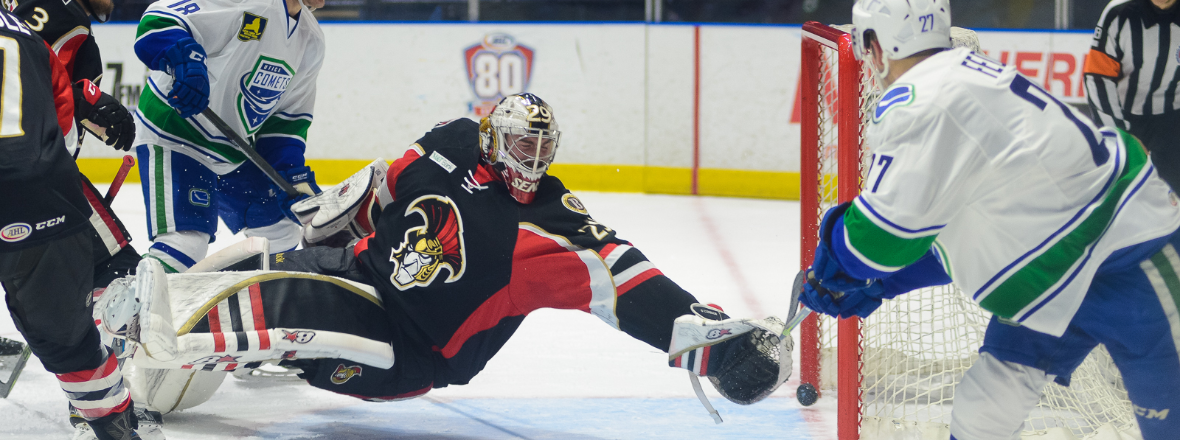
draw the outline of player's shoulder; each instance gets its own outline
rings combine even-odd
[[[0,13],[4,14],[5,18],[0,21],[0,35],[17,38],[21,43],[29,46],[29,49],[36,53],[43,51],[48,52],[49,49],[45,47],[45,43],[42,37],[38,33],[31,30],[27,25],[23,23],[18,15],[12,12],[0,8]]]
[[[27,0],[18,2],[12,12],[23,20],[26,25],[43,36],[46,40],[54,40],[76,28],[89,29],[91,24],[90,17],[80,2],[82,0]]]
[[[940,52],[915,65],[903,74],[887,89],[882,92],[877,105],[873,111],[872,120],[876,125],[886,120],[895,121],[899,119],[908,120],[907,125],[917,119],[937,117],[963,99],[971,99],[969,90],[973,87],[994,87],[994,78],[981,75],[972,75],[964,69],[969,69],[970,60],[987,60],[984,56],[973,52],[965,48],[959,48]],[[997,69],[1002,69],[1002,64],[996,62]]]
[[[435,152],[439,152],[452,160],[463,160],[477,157],[479,149],[479,134],[478,130],[479,124],[469,119],[460,118],[438,123],[434,127],[415,143],[423,157],[429,157]]]

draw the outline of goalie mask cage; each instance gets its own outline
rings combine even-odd
[[[836,394],[839,440],[922,438],[948,439],[954,387],[978,356],[990,315],[951,285],[917,290],[887,301],[869,318],[840,320],[814,314],[800,325],[800,381],[814,385],[824,395]],[[811,21],[803,26],[802,31],[801,260],[804,269],[814,257],[822,215],[828,208],[856,197],[870,161],[863,144],[863,129],[881,92],[873,75],[854,58],[849,33]],[[1140,436],[1120,375],[1104,347],[1099,346],[1074,373],[1069,387],[1048,384],[1039,403],[1024,423],[1023,439],[1099,439],[1123,435]],[[957,45],[979,46],[973,32],[956,28],[953,35]]]

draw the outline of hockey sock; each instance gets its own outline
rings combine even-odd
[[[253,228],[248,228],[244,230],[244,234],[248,237],[263,237],[268,239],[270,244],[270,251],[273,253],[285,252],[293,250],[298,246],[302,238],[302,227],[296,223],[285,218],[276,223],[268,226]]]
[[[160,262],[168,273],[175,273],[184,272],[198,261],[204,258],[208,250],[209,235],[203,232],[191,231],[177,231],[157,235],[144,258],[153,258]]]
[[[105,360],[98,368],[56,375],[58,380],[70,403],[76,409],[77,413],[88,421],[96,420],[125,410],[130,407],[130,395],[124,384],[122,376],[117,359],[104,347]]]

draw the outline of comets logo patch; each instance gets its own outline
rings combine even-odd
[[[343,384],[349,380],[354,376],[362,376],[362,367],[358,365],[346,367],[344,364],[339,364],[337,368],[330,378],[332,383],[338,385]]]
[[[281,330],[284,334],[282,339],[295,343],[305,344],[311,341],[315,336],[315,332],[311,331],[293,331]]]
[[[916,95],[914,86],[909,84],[903,84],[892,87],[883,94],[878,103],[873,115],[873,122],[877,123],[885,116],[890,109],[902,107],[909,105],[914,101]]]
[[[462,220],[458,209],[449,197],[434,195],[427,195],[418,198],[406,208],[405,216],[409,217],[416,213],[422,217],[424,224],[407,230],[403,242],[391,251],[389,261],[397,266],[389,279],[395,287],[403,291],[415,286],[429,286],[443,267],[450,273],[444,281],[448,283],[458,281],[463,275],[465,268],[465,251]]]
[[[253,40],[259,40],[262,36],[265,30],[267,23],[267,19],[257,15],[246,12],[243,15],[242,25],[237,35],[238,40],[245,42]]]
[[[562,196],[562,204],[568,209],[579,214],[588,215],[588,212],[583,203],[575,196],[571,193],[567,193]]]
[[[731,335],[733,333],[728,329],[713,329],[706,333],[706,338],[711,340],[720,338],[727,335]]]
[[[274,111],[280,99],[293,78],[295,70],[284,61],[264,56],[260,56],[252,70],[241,77],[240,82],[241,91],[237,100],[237,109],[241,120],[248,133],[252,134],[259,129],[268,116]]]

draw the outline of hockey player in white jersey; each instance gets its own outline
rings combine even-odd
[[[820,287],[806,285],[802,301],[814,310],[837,316],[869,316],[884,300],[918,287],[952,282],[994,316],[987,330],[980,357],[956,389],[950,434],[957,440],[1014,439],[1049,381],[1068,384],[1070,374],[1099,342],[1106,345],[1121,372],[1146,440],[1175,438],[1180,419],[1167,413],[1180,407],[1180,302],[1179,207],[1136,138],[1111,127],[1100,129],[1008,66],[964,48],[950,50],[950,6],[947,0],[858,0],[853,9],[853,41],[858,57],[871,66],[885,89],[866,130],[873,163],[859,197],[826,213],[821,229],[821,241],[811,268]],[[826,291],[844,292],[838,299]]]
[[[137,133],[136,142],[150,234],[154,242],[147,253],[171,271],[182,272],[204,257],[221,218],[233,233],[244,230],[246,235],[267,237],[275,251],[291,250],[299,243],[300,229],[288,207],[300,198],[287,197],[240,151],[200,113],[207,108],[227,122],[241,137],[252,139],[259,154],[302,193],[309,195],[318,192],[312,171],[305,165],[304,152],[314,106],[316,79],[324,57],[323,33],[310,10],[322,5],[324,0],[306,0],[306,7],[297,0],[161,0],[150,5],[140,21],[134,47],[137,55],[151,70],[136,112]]]

